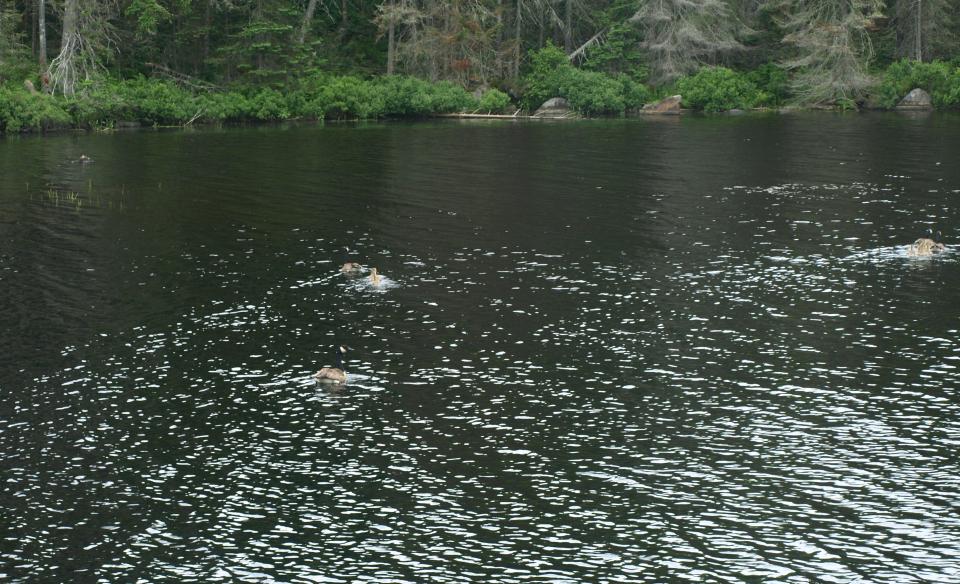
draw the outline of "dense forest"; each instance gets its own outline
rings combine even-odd
[[[125,121],[154,124],[301,118],[368,118],[456,111],[511,112],[520,107],[534,108],[546,98],[560,95],[585,114],[622,114],[660,95],[681,92],[688,107],[711,110],[791,104],[843,107],[890,107],[912,87],[923,87],[943,109],[960,104],[960,61],[956,61],[960,0],[625,0],[171,0],[0,0],[0,130],[73,126],[99,127]]]

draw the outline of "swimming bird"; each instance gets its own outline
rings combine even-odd
[[[944,251],[946,247],[944,244],[938,241],[942,236],[941,232],[937,231],[936,240],[932,229],[928,229],[927,232],[928,237],[918,239],[908,247],[907,253],[911,256],[927,256]]]
[[[324,367],[314,374],[314,378],[319,382],[343,384],[347,381],[347,375],[344,369],[343,362],[343,355],[347,352],[346,348],[342,346],[338,346],[334,351],[335,357],[335,367]]]
[[[354,262],[345,262],[340,269],[341,272],[347,274],[354,274],[360,271],[362,267],[361,264]]]
[[[93,159],[88,156],[84,154],[81,154],[78,161],[82,164],[92,163]]]
[[[370,283],[374,286],[379,286],[381,282],[381,278],[377,271],[377,268],[373,267],[375,268],[371,268],[371,272],[369,277]]]

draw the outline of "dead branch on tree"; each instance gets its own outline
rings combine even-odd
[[[609,29],[604,28],[568,55],[568,59],[572,62],[579,57],[583,56],[588,48],[592,46],[598,46],[603,43],[604,36]]]
[[[153,69],[155,74],[170,79],[179,85],[205,91],[214,91],[222,89],[218,86],[210,83],[171,69],[161,64],[148,62],[144,64]]]

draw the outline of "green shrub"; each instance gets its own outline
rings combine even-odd
[[[616,77],[622,87],[622,93],[626,109],[637,109],[641,107],[652,99],[652,94],[646,85],[639,82],[632,76],[621,74]]]
[[[334,78],[318,92],[317,98],[326,113],[326,117],[370,119],[380,117],[384,112],[386,107],[384,91],[375,91],[372,84],[356,77],[350,76],[344,76]]]
[[[703,67],[693,76],[682,78],[677,82],[677,90],[683,97],[683,102],[686,107],[711,112],[724,111],[737,108],[750,108],[768,99],[746,75],[723,67]]]
[[[484,92],[479,101],[478,109],[488,113],[503,113],[511,104],[510,97],[504,92],[494,88]]]
[[[450,82],[444,81],[433,83],[433,88],[430,94],[430,105],[432,113],[447,113],[464,111],[478,108],[478,101],[473,96],[460,86]]]
[[[62,98],[72,117],[75,125],[82,127],[106,127],[120,121],[138,122],[150,125],[173,125],[185,123],[201,110],[202,100],[193,93],[167,81],[139,77],[122,81],[102,80],[84,87],[75,95]]]
[[[601,73],[589,71],[583,71],[570,66],[561,78],[560,95],[568,100],[572,108],[586,115],[623,113],[626,106],[623,94],[623,86],[619,81]]]
[[[247,119],[258,121],[279,121],[287,119],[291,116],[287,105],[287,101],[279,91],[272,89],[266,88],[255,92],[248,96],[247,101],[248,106],[247,115]]]
[[[69,126],[72,120],[68,112],[52,96],[43,94],[31,94],[24,90],[20,90],[0,87],[0,132],[6,132],[10,133],[31,130],[44,130]]]
[[[476,100],[462,88],[449,82],[433,83],[407,76],[393,76],[366,80],[351,76],[325,77],[321,83],[312,79],[292,94],[291,101],[297,105],[294,110],[299,116],[314,117],[373,119],[388,116],[418,116],[476,108]]]
[[[538,108],[542,103],[551,98],[561,96],[561,80],[568,69],[573,69],[566,56],[562,50],[548,42],[544,48],[530,53],[529,73],[524,77],[524,91],[522,102],[525,108],[532,110]]]
[[[901,60],[890,65],[885,72],[877,93],[878,102],[882,107],[893,108],[910,91],[915,88],[920,88],[930,93],[934,105],[939,108],[960,107],[960,68],[954,63],[939,61],[927,63],[908,60]]]
[[[82,127],[109,127],[119,121],[136,121],[148,124],[183,124],[195,118],[209,122],[275,121],[295,117],[321,119],[325,117],[371,119],[387,116],[420,116],[435,113],[476,109],[478,101],[461,87],[449,82],[433,83],[411,77],[395,76],[367,80],[357,77],[316,74],[306,77],[286,94],[274,89],[249,87],[227,92],[193,93],[170,82],[140,77],[124,81],[102,80],[84,85],[76,95],[67,97],[33,96],[15,86],[5,87],[0,106],[0,130],[15,131],[25,128],[41,128],[71,124]],[[509,99],[502,92],[495,102]]]
[[[530,70],[524,80],[525,93],[522,102],[527,109],[534,109],[551,97],[562,97],[568,100],[572,108],[584,114],[622,114],[625,109],[640,107],[651,96],[646,87],[628,75],[621,74],[614,77],[604,73],[579,69],[571,65],[563,51],[549,43],[545,48],[532,52]]]
[[[299,89],[288,94],[287,99],[288,106],[292,116],[305,119],[318,120],[323,119],[326,114],[326,103],[317,93],[308,91],[303,89]]]
[[[170,82],[139,77],[133,79],[125,80],[116,85],[115,89],[125,107],[130,111],[137,121],[147,124],[157,125],[178,124],[186,122],[196,114],[199,108],[194,94]]]
[[[64,98],[64,104],[72,117],[74,125],[81,127],[92,128],[113,126],[117,121],[138,121],[138,117],[134,110],[135,105],[122,96],[118,89],[117,83],[99,85],[90,89],[83,93]]]
[[[789,97],[789,78],[787,72],[776,64],[767,63],[747,73],[746,78],[756,86],[762,93],[762,98],[754,105],[775,106],[783,105]]]
[[[376,91],[382,100],[383,106],[382,115],[389,116],[422,115],[430,113],[432,98],[430,94],[432,90],[431,84],[415,78],[403,76],[389,76],[373,82]]]
[[[210,122],[240,122],[250,119],[251,105],[245,94],[235,91],[220,93],[206,93],[198,96],[197,105],[203,120]]]

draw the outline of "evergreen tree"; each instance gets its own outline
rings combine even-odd
[[[784,63],[787,68],[795,71],[794,92],[800,102],[810,104],[851,103],[862,98],[873,81],[866,70],[873,53],[868,30],[870,16],[880,13],[884,0],[775,0],[768,5],[776,14],[785,34],[783,41],[795,47],[796,55]]]
[[[953,16],[959,6],[948,0],[899,0],[894,4],[893,21],[896,30],[897,48],[897,55],[919,61],[928,61],[938,58],[948,58],[958,45],[952,30]]]
[[[715,64],[721,56],[743,48],[736,38],[736,32],[739,25],[722,0],[641,0],[639,7],[631,20],[640,26],[643,36],[642,47],[646,54],[652,75],[651,80],[657,84],[663,84],[694,71],[703,64]]]

